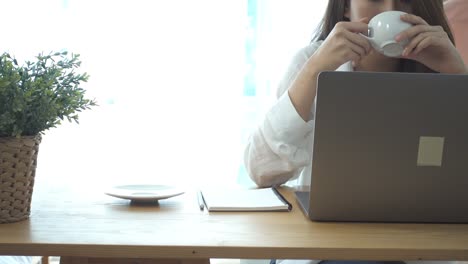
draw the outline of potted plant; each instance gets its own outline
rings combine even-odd
[[[65,51],[47,54],[39,54],[34,61],[28,61],[23,65],[19,65],[16,59],[7,52],[0,56],[0,223],[7,223],[23,220],[29,218],[38,150],[42,135],[47,129],[55,127],[65,119],[78,123],[78,113],[96,105],[95,100],[85,99],[85,90],[79,86],[88,80],[88,75],[84,73],[80,74],[75,71],[81,64],[78,54],[69,54]]]

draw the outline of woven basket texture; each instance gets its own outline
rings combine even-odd
[[[10,223],[28,219],[30,214],[31,203],[35,176],[35,172],[37,164],[37,158],[41,136],[37,135],[35,136],[24,136],[20,138],[10,137],[0,137],[0,223]]]

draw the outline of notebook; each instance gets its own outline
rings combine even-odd
[[[201,198],[201,202],[203,202],[208,211],[212,212],[217,211],[290,211],[292,208],[291,204],[274,188],[264,188],[262,189],[208,189],[200,191]]]

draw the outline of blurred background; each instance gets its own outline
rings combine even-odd
[[[127,183],[175,184],[189,186],[204,185],[251,184],[243,165],[243,150],[249,136],[275,99],[276,86],[296,51],[308,44],[324,12],[327,1],[291,0],[175,0],[168,1],[131,0],[0,0],[3,10],[0,22],[3,26],[0,44],[2,52],[9,52],[21,62],[34,59],[40,52],[65,51],[81,54],[82,66],[79,70],[90,74],[90,80],[83,85],[89,98],[95,98],[100,106],[81,113],[79,125],[64,122],[60,127],[46,131],[40,149],[36,182],[50,185],[83,184],[90,188]]]

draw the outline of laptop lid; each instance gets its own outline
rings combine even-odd
[[[301,195],[309,200],[300,202],[312,220],[331,221],[374,221],[397,222],[468,222],[468,76],[435,74],[411,73],[322,72],[318,79],[318,87],[310,194]]]

